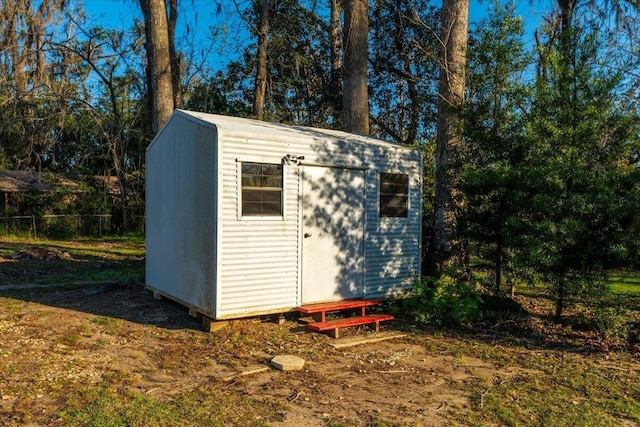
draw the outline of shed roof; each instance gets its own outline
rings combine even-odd
[[[386,141],[367,135],[354,134],[342,131],[274,123],[245,118],[220,115],[184,110],[175,110],[173,116],[181,116],[200,123],[212,125],[224,129],[243,129],[249,132],[267,134],[286,134],[295,135],[340,141],[349,140],[390,147],[401,149],[413,150],[414,148],[402,146],[396,143]]]
[[[80,191],[80,186],[77,182],[63,176],[47,172],[27,171],[5,170],[0,170],[0,192],[9,193],[13,193],[33,191],[52,191],[66,189],[75,192]]]

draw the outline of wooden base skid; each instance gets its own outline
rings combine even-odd
[[[210,315],[194,306],[191,305],[181,300],[156,289],[148,285],[145,287],[153,293],[153,298],[158,300],[167,299],[175,302],[187,308],[190,316],[201,320],[202,330],[209,332],[213,332],[223,328],[230,323],[226,320],[219,320],[213,319]]]

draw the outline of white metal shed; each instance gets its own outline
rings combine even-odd
[[[146,282],[149,287],[213,319],[224,319],[283,312],[304,304],[360,298],[392,298],[406,293],[412,286],[413,276],[420,271],[422,159],[419,151],[368,137],[334,131],[276,124],[246,119],[176,110],[147,149],[146,194]]]

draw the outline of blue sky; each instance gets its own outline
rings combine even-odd
[[[120,28],[125,24],[132,21],[134,17],[142,17],[139,9],[138,0],[84,0],[85,10],[105,25]],[[198,19],[203,26],[214,25],[219,25],[224,18],[226,12],[233,12],[234,8],[231,0],[181,0],[183,11],[182,9],[181,21],[192,18],[194,13],[198,14]],[[541,15],[546,9],[545,2],[516,1],[518,13],[524,18],[526,22],[535,25],[539,20]],[[470,6],[470,21],[482,19],[490,5],[490,0],[472,0]],[[217,8],[218,3],[222,6],[222,13],[213,13]],[[440,3],[436,0],[434,4]]]
[[[232,0],[180,0],[179,33],[189,31],[192,45],[211,46],[217,58],[223,57],[221,63],[239,53],[238,45],[244,45],[249,37],[248,33],[241,28],[241,23],[235,22],[236,28],[232,27],[237,17]],[[135,18],[141,18],[138,0],[83,0],[84,8],[94,24],[115,29],[129,29]],[[547,2],[516,1],[517,11],[525,20],[527,34],[525,42],[529,43],[533,41],[533,31],[539,22],[540,18],[548,4]],[[486,13],[491,4],[490,0],[471,0],[470,9],[470,22],[479,21]],[[210,28],[224,28],[227,30],[216,37],[212,37]],[[222,5],[219,11],[218,5]]]
[[[133,16],[141,16],[137,0],[84,0],[85,9],[89,11],[93,15],[113,24],[117,25],[127,20],[131,20]],[[233,3],[229,0],[187,0],[182,0],[185,8],[191,8],[191,4],[198,11],[202,18],[206,17],[208,11],[212,11],[216,9],[218,2],[222,5],[223,9],[233,10]],[[517,1],[517,11],[527,20],[538,20],[541,12],[544,10],[544,2]],[[490,4],[490,0],[472,0],[470,6],[470,16],[471,20],[477,19],[485,13]],[[214,13],[208,21],[215,25],[215,16],[221,16]]]
[[[138,0],[83,0],[84,6],[87,13],[98,23],[114,28],[121,29],[124,27],[129,26],[135,17],[140,18],[142,15],[140,11]]]

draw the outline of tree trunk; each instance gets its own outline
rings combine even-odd
[[[174,99],[174,108],[183,108],[182,96],[181,73],[181,69],[180,58],[176,50],[175,43],[175,32],[178,16],[178,0],[169,0],[169,11],[170,9],[168,24],[169,52],[171,67],[172,84]]]
[[[334,126],[341,126],[342,112],[342,90],[341,86],[342,74],[341,49],[342,49],[340,29],[340,13],[341,11],[340,0],[330,0],[330,14],[329,37],[331,48],[330,56],[331,62],[331,70],[329,86],[327,96],[331,107],[331,112],[334,117]]]
[[[455,171],[463,141],[463,131],[461,126],[465,84],[466,51],[467,45],[469,0],[444,0],[442,7],[442,25],[441,29],[442,51],[440,61],[440,72],[438,90],[438,109],[436,147],[436,177],[432,239],[430,246],[432,252],[429,257],[427,269],[432,276],[439,276],[443,266],[450,258],[453,253],[452,246],[456,241],[456,210],[462,205],[462,198],[457,188]]]
[[[566,288],[567,284],[562,278],[558,278],[556,295],[554,319],[555,323],[560,324],[562,321],[562,315],[565,307],[566,301],[566,293],[567,295]]]
[[[257,66],[255,82],[253,114],[257,120],[264,120],[264,105],[266,97],[267,81],[267,48],[270,23],[270,14],[271,0],[259,0],[259,21],[257,31],[258,41],[256,62]]]
[[[120,204],[122,224],[122,232],[126,233],[130,231],[130,226],[128,214],[128,197],[126,181],[126,175],[123,164],[124,164],[124,156],[125,156],[123,144],[120,137],[112,146],[111,151],[118,184],[120,192]]]
[[[369,29],[368,0],[345,0],[343,43],[344,52],[343,79],[343,127],[346,132],[369,134],[369,113],[367,79],[368,57],[368,33]]]
[[[128,197],[126,183],[126,178],[125,161],[126,151],[125,144],[126,138],[124,130],[122,116],[118,106],[117,92],[114,86],[114,81],[106,79],[104,82],[107,86],[111,105],[111,110],[114,116],[115,122],[118,126],[118,130],[117,135],[111,135],[109,150],[111,153],[113,164],[115,170],[120,191],[120,203],[122,219],[122,232],[125,233],[129,232],[128,203]]]
[[[330,0],[330,18],[329,35],[331,47],[331,78],[332,86],[337,87],[340,81],[341,69],[342,65],[340,55],[341,48],[340,27],[340,8],[338,0]]]
[[[500,233],[497,237],[496,243],[495,266],[495,295],[499,295],[501,290],[502,275],[503,267],[503,256],[504,252],[503,245],[503,238]]]
[[[560,7],[560,19],[559,52],[561,68],[560,72],[559,89],[559,93],[562,105],[562,108],[572,112],[569,119],[569,123],[561,123],[561,126],[566,129],[571,129],[570,134],[573,139],[570,143],[572,147],[576,147],[575,140],[577,125],[576,119],[578,115],[576,111],[576,97],[578,96],[573,94],[576,87],[574,72],[575,68],[574,57],[575,59],[575,46],[573,46],[573,29],[572,22],[573,14],[576,4],[576,0],[557,0]],[[557,280],[557,285],[555,307],[555,322],[560,324],[562,320],[562,315],[567,303],[567,298],[569,294],[568,283],[564,278],[567,273],[565,268],[558,266],[554,272],[554,279]],[[571,192],[572,182],[565,182],[568,194]]]
[[[174,98],[170,56],[168,23],[166,6],[164,0],[139,0],[145,20],[146,46],[148,65],[148,77],[149,95],[151,100],[152,128],[154,134],[158,132],[174,110]]]

